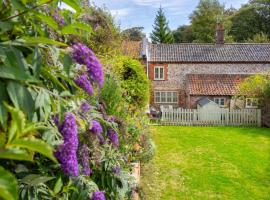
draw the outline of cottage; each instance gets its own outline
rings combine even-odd
[[[256,108],[257,99],[247,98],[244,102],[240,103],[232,97],[238,94],[238,84],[248,76],[261,73],[266,73],[270,72],[270,44],[241,44],[237,43],[229,44],[224,44],[224,30],[219,25],[216,32],[217,38],[215,44],[153,44],[144,39],[143,44],[142,57],[145,64],[146,72],[152,84],[151,106],[158,108],[162,105],[172,105],[175,107],[192,108],[196,108],[199,100],[206,97],[215,102],[221,107],[226,107],[230,108],[237,107]]]

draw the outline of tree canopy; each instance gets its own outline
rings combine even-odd
[[[160,7],[157,13],[153,27],[153,30],[150,36],[153,43],[173,43],[174,39],[173,40],[173,36],[169,28],[167,19],[166,18],[165,14],[162,7]]]

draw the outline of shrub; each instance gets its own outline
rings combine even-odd
[[[131,110],[141,109],[139,110],[141,110],[145,108],[149,101],[150,82],[149,81],[144,70],[144,66],[138,61],[134,59],[128,57],[122,56],[116,58],[113,62],[113,69],[112,69],[117,75],[121,82],[121,86],[124,90],[124,94],[123,95],[125,98],[126,102],[128,102],[130,106]]]

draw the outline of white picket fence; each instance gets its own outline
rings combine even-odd
[[[254,126],[261,127],[261,109],[242,109],[238,110],[220,109],[213,110],[197,109],[185,109],[179,108],[177,109],[162,109],[162,113],[161,122],[162,125],[171,125],[194,126]]]

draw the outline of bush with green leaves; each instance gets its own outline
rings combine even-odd
[[[150,83],[146,75],[144,67],[139,61],[125,56],[119,56],[114,58],[111,62],[112,62],[112,70],[120,81],[121,85],[121,87],[123,90],[123,96],[125,100],[129,105],[130,110],[134,111],[135,110],[141,110],[145,109],[146,105],[148,104],[149,100]]]
[[[75,12],[58,9],[59,1],[44,1],[32,0],[18,1],[0,1],[0,89],[1,93],[0,100],[0,198],[9,200],[22,199],[94,199],[95,193],[102,191],[107,199],[126,199],[131,197],[131,191],[136,185],[130,174],[132,158],[135,154],[131,148],[133,144],[126,133],[126,128],[123,124],[129,125],[128,118],[135,122],[135,118],[118,115],[118,120],[114,116],[118,111],[132,113],[131,108],[125,106],[127,102],[131,105],[144,108],[148,97],[148,89],[143,88],[148,83],[140,63],[126,58],[121,73],[117,73],[112,70],[107,73],[121,80],[106,79],[103,91],[103,75],[101,65],[95,55],[82,41],[90,42],[95,26],[85,23],[85,17],[91,18],[91,14],[79,6],[75,1],[63,0],[63,2],[72,7]],[[116,95],[112,96],[110,85],[117,89]],[[136,139],[139,140],[141,132],[136,132]],[[144,91],[139,91],[136,85]],[[104,99],[105,104],[101,103]]]

